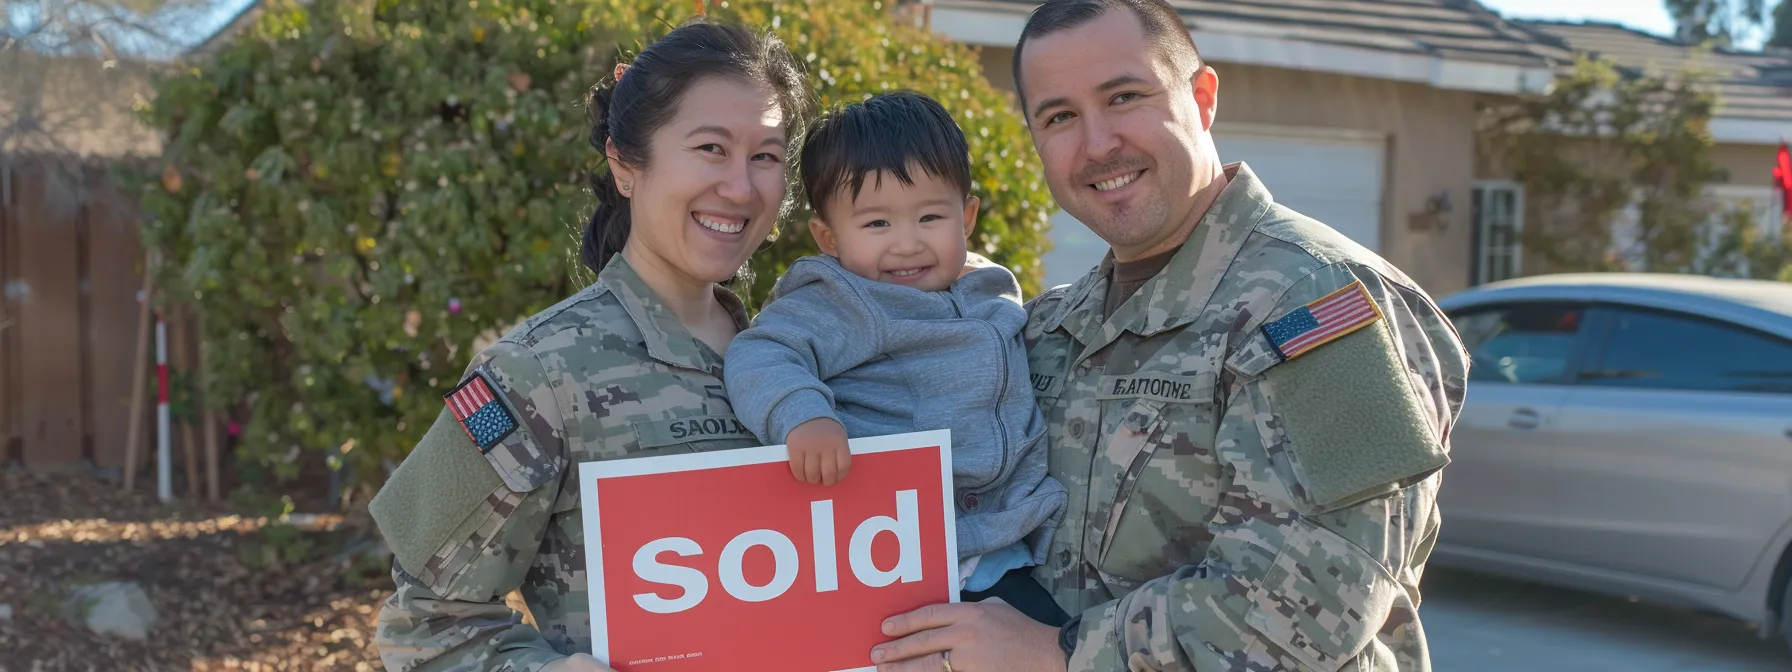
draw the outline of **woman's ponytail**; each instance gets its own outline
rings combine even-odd
[[[581,258],[584,265],[594,273],[600,272],[613,255],[621,251],[629,236],[630,222],[628,202],[618,190],[614,171],[606,158],[605,164],[590,176],[590,186],[598,202],[585,227],[581,244]],[[590,91],[586,100],[589,126],[589,143],[601,153],[605,152],[606,143],[610,138],[610,115],[616,83],[606,85],[601,83]]]

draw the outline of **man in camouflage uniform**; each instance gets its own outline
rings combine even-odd
[[[1071,504],[1037,577],[1074,619],[1060,630],[1030,622],[1005,607],[985,604],[937,605],[890,619],[885,632],[899,639],[872,651],[882,670],[1240,670],[1427,670],[1430,662],[1418,615],[1420,577],[1441,524],[1435,502],[1452,427],[1462,404],[1468,361],[1453,327],[1429,297],[1398,269],[1325,225],[1276,203],[1268,186],[1244,164],[1221,165],[1208,134],[1217,111],[1218,75],[1201,63],[1178,16],[1160,0],[1055,0],[1030,17],[1015,58],[1023,105],[1053,193],[1065,209],[1110,243],[1112,252],[1083,278],[1032,300],[1027,335],[1034,388],[1051,430],[1050,472],[1067,486]]]
[[[526,670],[604,670],[587,652],[592,648],[585,552],[576,465],[587,461],[756,446],[758,442],[735,418],[720,378],[723,358],[690,333],[651,291],[620,253],[601,270],[597,282],[522,323],[473,359],[463,380],[448,396],[445,410],[369,506],[395,557],[396,590],[379,611],[376,643],[388,670]],[[732,314],[739,330],[748,327],[745,309],[737,297],[718,286],[715,297]],[[506,604],[506,595],[518,589],[536,628]]]

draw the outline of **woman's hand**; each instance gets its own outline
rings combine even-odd
[[[816,418],[803,423],[788,433],[786,439],[792,475],[803,483],[831,485],[844,480],[850,467],[851,458],[846,431],[839,422],[830,418]]]
[[[577,653],[543,666],[539,672],[615,672],[613,670],[589,654]]]

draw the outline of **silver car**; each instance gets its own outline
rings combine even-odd
[[[1443,520],[1435,563],[1717,612],[1760,625],[1761,635],[1792,637],[1788,584],[1792,571],[1792,283],[1649,274],[1571,274],[1538,276],[1478,287],[1440,300],[1473,357],[1465,407],[1453,435],[1453,463],[1445,471],[1440,498]]]

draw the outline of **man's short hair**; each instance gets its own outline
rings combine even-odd
[[[1192,76],[1201,64],[1200,55],[1186,25],[1173,7],[1164,0],[1046,0],[1031,13],[1022,31],[1013,55],[1012,66],[1016,89],[1023,111],[1026,105],[1026,96],[1022,82],[1022,55],[1028,40],[1083,26],[1095,20],[1111,10],[1122,9],[1129,11],[1139,20],[1149,46],[1181,76]]]
[[[801,181],[811,208],[818,216],[827,203],[838,196],[842,187],[849,187],[849,200],[857,197],[868,174],[881,173],[879,179],[892,176],[906,187],[915,184],[910,171],[917,168],[952,185],[968,198],[971,186],[971,172],[967,139],[949,112],[934,99],[911,91],[894,91],[838,108],[817,121],[806,135],[800,158]]]

